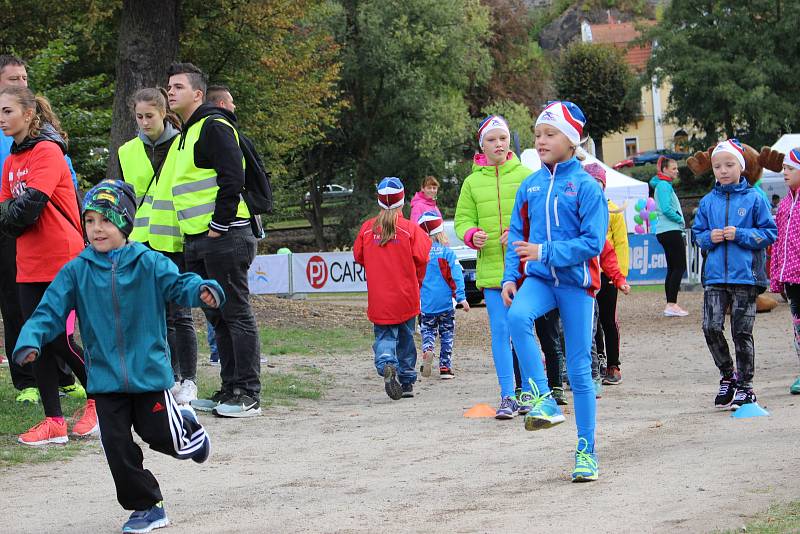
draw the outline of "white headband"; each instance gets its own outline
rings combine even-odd
[[[743,149],[738,141],[734,139],[730,139],[725,141],[724,141],[717,144],[712,153],[712,158],[719,153],[725,152],[734,155],[743,170],[745,169],[745,161],[743,153]]]

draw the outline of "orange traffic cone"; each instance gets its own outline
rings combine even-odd
[[[491,418],[495,417],[495,410],[486,403],[478,403],[464,413],[464,417],[469,418]]]

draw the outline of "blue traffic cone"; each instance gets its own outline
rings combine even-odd
[[[756,403],[749,403],[743,405],[733,412],[731,417],[738,418],[749,418],[763,416],[769,416],[769,412],[768,412],[763,408]]]

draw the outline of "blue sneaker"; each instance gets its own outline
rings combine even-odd
[[[533,398],[531,411],[525,415],[525,429],[531,431],[548,428],[564,422],[565,418],[558,405],[550,392],[540,396],[538,388],[532,379],[528,379],[531,385]]]
[[[572,482],[587,482],[598,480],[599,471],[597,457],[594,452],[587,452],[588,446],[588,441],[584,438],[579,438],[576,450],[575,463],[575,468],[572,474]]]
[[[146,533],[158,528],[166,527],[169,523],[163,505],[163,501],[160,501],[150,508],[146,510],[138,511],[133,512],[127,522],[123,526],[122,533]]]
[[[205,435],[204,440],[201,447],[192,455],[191,459],[198,464],[203,463],[209,458],[211,450],[210,438],[206,432]],[[184,405],[179,408],[184,419],[187,419],[199,425],[195,412],[189,405]]]
[[[505,420],[513,419],[519,410],[519,405],[514,397],[509,396],[501,399],[500,405],[496,411],[495,419]]]
[[[530,412],[533,406],[533,395],[529,392],[522,392],[517,398],[519,399],[518,402],[519,409],[518,410],[519,415],[525,415]]]

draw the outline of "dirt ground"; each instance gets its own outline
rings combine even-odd
[[[182,463],[145,449],[145,464],[160,481],[172,527],[164,532],[546,532],[703,532],[740,527],[751,516],[778,502],[800,498],[796,480],[800,461],[799,399],[787,391],[799,368],[791,343],[787,304],[757,318],[755,335],[757,352],[756,393],[772,416],[738,420],[711,407],[718,378],[699,326],[701,293],[682,293],[680,300],[692,315],[679,319],[661,318],[662,294],[643,293],[621,298],[623,384],[607,388],[598,405],[598,449],[602,476],[596,484],[570,484],[575,440],[574,418],[569,410],[565,424],[540,432],[525,432],[522,420],[463,419],[463,411],[478,402],[497,403],[498,390],[489,348],[485,308],[459,314],[453,382],[429,378],[416,385],[417,397],[391,402],[374,372],[370,347],[357,354],[315,358],[273,357],[278,370],[299,362],[316,364],[333,379],[323,401],[307,401],[294,408],[271,408],[258,420],[223,420],[201,415],[213,439],[213,454],[207,464]],[[128,515],[116,503],[112,481],[99,446],[65,463],[15,467],[0,473],[6,513],[0,514],[0,532],[117,532]],[[312,327],[334,317],[363,329],[370,327],[360,313],[363,300],[289,302],[266,299],[259,303],[260,315],[295,323],[306,319]]]

